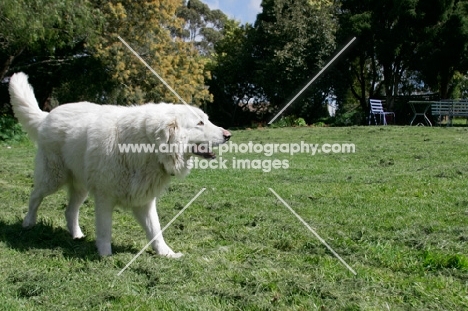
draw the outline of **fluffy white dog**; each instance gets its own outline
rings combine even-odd
[[[206,157],[214,157],[214,154],[198,152],[184,148],[164,148],[168,152],[148,153],[124,153],[118,148],[119,144],[154,144],[157,150],[161,144],[174,145],[197,145],[210,143],[214,146],[225,142],[232,136],[228,131],[213,124],[208,120],[208,116],[199,109],[184,105],[162,104],[148,104],[140,106],[126,107],[100,105],[84,102],[62,105],[48,113],[40,110],[32,88],[28,82],[28,77],[23,73],[17,73],[11,77],[9,88],[14,113],[31,138],[37,142],[38,149],[35,161],[34,187],[30,197],[28,212],[23,222],[23,227],[30,227],[36,224],[38,208],[43,198],[55,192],[62,186],[68,186],[69,202],[65,212],[68,229],[75,240],[84,237],[79,225],[79,208],[90,192],[95,197],[96,229],[96,243],[98,251],[101,256],[111,255],[112,211],[116,205],[130,208],[141,226],[145,229],[147,238],[151,240],[159,234],[158,238],[152,243],[152,247],[158,254],[171,257],[180,257],[181,253],[175,253],[166,243],[160,233],[161,229],[156,209],[156,199],[168,184],[172,176],[184,176],[190,171],[190,155],[195,154]]]

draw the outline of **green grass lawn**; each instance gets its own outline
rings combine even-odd
[[[116,275],[148,241],[129,211],[117,209],[113,218],[113,257],[100,259],[94,246],[95,235],[92,197],[81,208],[81,223],[86,239],[73,241],[65,228],[64,209],[68,199],[63,191],[45,199],[39,211],[39,224],[31,230],[23,230],[21,226],[32,184],[34,146],[30,143],[0,144],[0,310],[369,310],[468,310],[468,128],[388,127],[310,128],[265,129],[234,131],[233,142],[240,143],[352,143],[357,147],[355,154],[275,154],[272,158],[259,154],[224,154],[222,158],[232,163],[233,158],[288,161],[289,169],[273,169],[269,174],[259,169],[227,169],[195,170],[184,180],[175,179],[158,203],[162,225],[166,224],[203,188],[207,189],[164,233],[166,241],[176,251],[184,252],[185,256],[177,260],[159,257],[147,250],[120,276]],[[267,188],[272,188],[358,273],[354,277]]]

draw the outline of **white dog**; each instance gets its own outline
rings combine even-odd
[[[184,176],[190,171],[190,155],[195,154],[206,157],[214,157],[214,153],[188,152],[186,148],[164,148],[168,152],[140,153],[125,153],[118,149],[119,144],[154,144],[157,148],[163,144],[173,145],[206,144],[218,145],[227,141],[231,135],[228,131],[212,124],[200,109],[184,105],[162,104],[148,104],[140,106],[125,107],[106,105],[100,105],[84,102],[62,105],[48,113],[40,110],[32,88],[28,83],[28,77],[23,73],[17,73],[11,77],[9,88],[14,113],[31,138],[37,142],[38,149],[35,162],[34,187],[30,197],[28,212],[23,222],[23,227],[30,227],[36,224],[38,208],[43,198],[55,192],[62,186],[68,186],[69,202],[65,212],[68,228],[73,238],[78,239],[84,236],[79,225],[79,208],[90,192],[95,197],[96,229],[96,243],[99,254],[105,256],[112,254],[111,243],[112,211],[116,205],[131,208],[140,225],[145,229],[147,238],[151,240],[159,234],[158,238],[152,243],[152,247],[158,254],[173,257],[180,257],[181,253],[174,253],[164,240],[160,233],[161,229],[156,209],[156,199],[168,184],[172,176]]]

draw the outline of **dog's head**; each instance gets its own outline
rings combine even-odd
[[[158,135],[159,145],[166,144],[165,151],[160,158],[167,172],[173,175],[183,175],[187,174],[190,168],[188,164],[189,159],[193,155],[199,156],[208,159],[214,159],[216,156],[211,148],[228,141],[231,136],[230,132],[210,122],[207,115],[200,109],[186,105],[157,104],[158,115],[157,120],[159,130],[157,131]]]

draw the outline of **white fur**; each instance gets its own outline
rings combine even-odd
[[[151,240],[160,233],[161,229],[156,209],[156,199],[170,182],[171,175],[183,176],[189,173],[188,163],[191,154],[175,149],[173,153],[121,153],[118,148],[118,143],[147,144],[206,143],[210,142],[215,145],[225,142],[230,136],[229,132],[209,122],[207,115],[197,108],[163,103],[129,107],[100,105],[84,102],[62,105],[48,113],[40,111],[32,89],[24,73],[18,73],[12,76],[9,89],[15,114],[32,139],[37,141],[38,149],[35,162],[34,185],[29,204],[29,210],[23,222],[23,227],[30,227],[36,224],[38,208],[44,197],[53,193],[63,186],[68,186],[69,202],[65,212],[68,228],[73,238],[78,239],[84,236],[79,225],[79,208],[90,192],[95,198],[96,228],[96,245],[101,256],[112,255],[111,242],[112,210],[118,205],[132,209],[134,216],[145,230],[147,238]],[[161,235],[152,244],[153,249],[159,254],[178,258],[181,254],[173,252]]]

